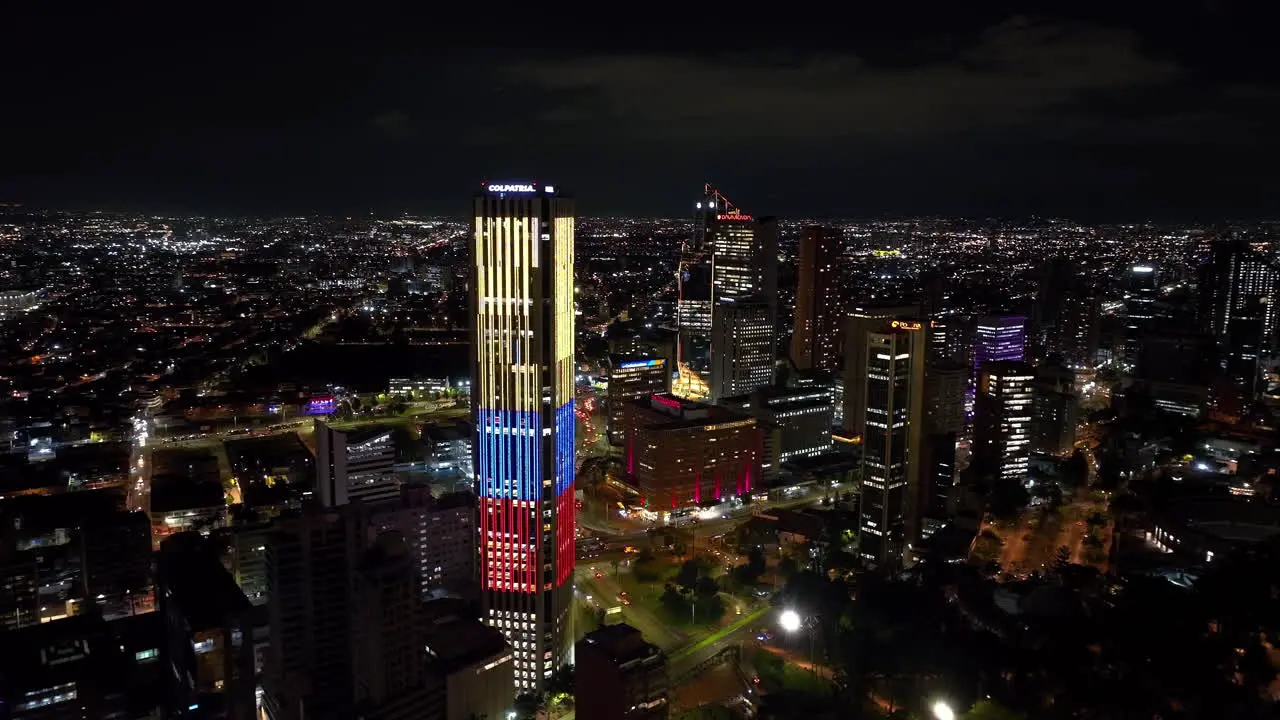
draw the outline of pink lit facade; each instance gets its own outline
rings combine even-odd
[[[654,510],[679,508],[748,494],[759,485],[762,456],[762,434],[754,418],[725,408],[681,400],[665,393],[629,403],[625,412],[625,470],[640,490],[647,505]]]

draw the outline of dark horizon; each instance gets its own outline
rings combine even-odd
[[[1280,81],[1261,15],[1239,2],[1169,4],[1160,11],[1061,4],[1031,13],[1015,2],[976,9],[937,4],[856,14],[849,26],[771,17],[772,34],[739,20],[675,29],[631,23],[624,27],[569,26],[545,31],[510,25],[446,27],[426,19],[350,11],[337,22],[312,16],[255,13],[252,27],[235,18],[210,17],[190,25],[103,11],[62,18],[33,5],[18,8],[0,55],[17,69],[5,88],[15,110],[0,117],[0,200],[30,206],[217,216],[360,215],[453,215],[464,209],[470,185],[482,178],[544,178],[575,191],[582,216],[682,217],[705,180],[718,184],[748,211],[785,217],[1061,217],[1086,222],[1223,222],[1275,217],[1280,151]]]

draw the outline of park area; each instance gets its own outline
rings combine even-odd
[[[722,557],[709,553],[689,557],[646,549],[626,557],[606,559],[579,568],[579,588],[584,590],[586,628],[618,619],[639,628],[650,641],[669,652],[698,648],[700,644],[719,635],[721,631],[742,627],[743,620],[757,617],[763,604],[748,591],[757,577],[764,572],[764,558],[758,555],[749,559],[742,570],[728,569]]]

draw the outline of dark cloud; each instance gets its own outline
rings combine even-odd
[[[370,121],[371,125],[376,132],[383,136],[396,140],[405,140],[416,136],[416,129],[409,115],[399,110],[394,110],[376,115]]]
[[[753,211],[784,215],[1051,214],[1128,219],[1190,212],[1210,216],[1272,213],[1280,186],[1273,169],[1280,161],[1280,75],[1268,16],[1246,12],[1244,0],[1170,0],[1152,12],[1149,4],[1081,0],[1034,3],[914,0],[850,6],[834,17],[771,8],[767,17],[635,21],[592,27],[568,12],[543,26],[489,5],[484,22],[449,25],[424,5],[419,19],[351,5],[338,15],[255,9],[253,24],[228,11],[193,24],[112,9],[81,16],[41,3],[18,3],[0,27],[0,60],[8,68],[0,124],[0,197],[39,205],[128,209],[181,208],[207,212],[461,212],[472,185],[483,178],[537,179],[576,189],[584,214],[680,214],[701,182],[712,180]],[[1019,4],[1050,15],[1029,17]]]
[[[986,31],[976,44],[950,57],[910,67],[877,68],[854,54],[828,54],[788,63],[765,63],[740,57],[641,56],[628,55],[522,62],[503,68],[509,76],[546,90],[556,99],[539,118],[549,126],[576,125],[624,139],[661,143],[676,137],[701,143],[780,142],[789,144],[838,140],[905,141],[972,131],[1024,127],[1085,110],[1099,95],[1140,91],[1178,83],[1182,73],[1175,63],[1144,56],[1133,33],[1093,26],[1031,21],[1017,16]]]

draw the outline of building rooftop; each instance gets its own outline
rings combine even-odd
[[[158,563],[158,579],[178,607],[193,631],[222,627],[227,617],[248,612],[252,606],[231,575],[222,564],[208,541],[197,533],[185,532],[173,535],[162,543]]]
[[[591,645],[612,659],[618,665],[659,655],[661,651],[654,645],[647,642],[639,630],[625,623],[604,626],[585,635],[581,642]]]
[[[662,429],[675,429],[738,421],[756,422],[751,415],[725,407],[684,399],[669,393],[661,393],[631,401],[632,405],[646,411],[647,421],[640,424],[647,427]]]
[[[431,626],[428,631],[427,651],[440,671],[450,673],[467,667],[509,650],[509,646],[500,631],[474,620],[452,616]]]

